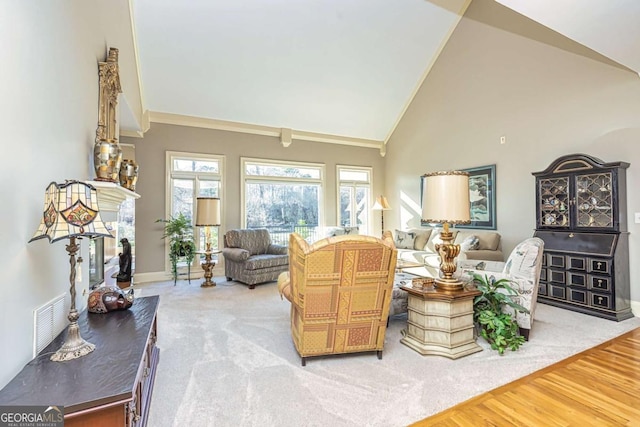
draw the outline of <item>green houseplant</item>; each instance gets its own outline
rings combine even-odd
[[[504,278],[497,280],[493,277],[484,276],[474,273],[473,280],[478,290],[483,292],[474,299],[474,320],[479,327],[481,336],[490,344],[492,349],[497,350],[501,356],[507,348],[516,351],[525,341],[524,337],[519,334],[519,329],[515,317],[510,313],[502,311],[505,304],[518,312],[529,313],[526,308],[514,302],[513,297],[518,293],[510,286],[511,280]]]
[[[178,215],[169,219],[159,219],[155,221],[164,223],[164,232],[163,239],[169,239],[169,256],[172,266],[172,276],[174,280],[174,286],[177,281],[178,272],[177,267],[179,259],[184,258],[190,271],[190,267],[192,262],[195,257],[196,247],[193,234],[193,227],[190,220],[183,213],[179,213]]]

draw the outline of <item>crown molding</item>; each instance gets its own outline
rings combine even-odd
[[[367,148],[380,149],[384,141],[342,136],[329,134],[310,132],[286,128],[275,127],[198,117],[151,111],[149,114],[150,122],[219,130],[275,137],[287,142],[290,140],[306,141],[328,143],[362,147]]]
[[[144,133],[142,131],[128,130],[120,130],[119,134],[122,136],[131,137],[142,138],[144,137]]]

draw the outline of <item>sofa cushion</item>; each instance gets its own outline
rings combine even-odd
[[[469,250],[492,250],[494,251],[499,249],[500,239],[500,235],[496,232],[489,231],[467,230],[460,230],[456,236],[454,243],[462,245],[465,239],[471,236],[476,236],[478,240],[478,244],[476,248]]]
[[[414,233],[415,236],[413,249],[420,251],[424,250],[431,234],[432,230],[428,228],[424,229],[424,228],[411,229],[407,231]]]
[[[338,227],[329,227],[325,229],[324,237],[332,237],[342,235],[359,235],[359,227],[355,226],[340,226]]]
[[[471,235],[467,237],[460,243],[461,251],[466,252],[470,250],[477,250],[479,246],[479,240],[478,236],[474,235]]]
[[[397,249],[414,249],[414,241],[416,237],[414,233],[405,231],[397,230],[396,228],[395,233],[395,237],[394,242]]]
[[[244,267],[247,270],[254,270],[285,265],[288,265],[289,259],[288,255],[256,255],[251,257],[245,262]]]

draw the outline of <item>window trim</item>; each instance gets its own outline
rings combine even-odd
[[[219,184],[219,192],[218,197],[224,202],[226,163],[226,155],[215,154],[174,151],[166,151],[165,156],[165,218],[169,218],[172,214],[173,199],[172,192],[172,179],[194,179],[194,204],[200,188],[199,182],[204,180],[197,175],[208,175],[217,177]],[[217,161],[219,165],[219,173],[207,172],[191,172],[185,171],[173,172],[173,160],[176,159],[190,159],[213,160]],[[168,256],[168,240],[165,243],[165,272],[170,272],[171,268]],[[219,237],[224,234],[225,214],[224,207],[221,211],[221,225],[218,230]],[[195,210],[192,216],[192,224],[194,228],[194,234],[197,246],[199,243],[199,234],[196,229],[195,222]],[[199,270],[193,268],[199,264],[199,257],[195,257],[191,269],[192,275]]]
[[[325,198],[326,174],[326,165],[323,163],[317,163],[296,161],[278,160],[247,157],[240,157],[240,176],[241,180],[240,191],[240,203],[241,227],[246,229],[246,185],[248,182],[253,183],[268,183],[272,182],[295,183],[308,183],[319,184],[318,217],[318,222],[319,226],[324,226],[325,216]],[[320,169],[320,179],[312,178],[276,177],[266,176],[255,176],[246,174],[246,167],[247,163],[255,163],[267,166],[272,165],[276,165],[297,166],[309,168]]]
[[[369,166],[359,166],[336,164],[336,222],[340,223],[340,189],[342,184],[352,185],[354,187],[366,187],[369,189],[368,214],[369,221],[368,226],[369,230],[360,230],[359,234],[367,234],[374,235],[373,212],[372,207],[375,199],[373,181],[373,167]],[[341,170],[349,170],[366,172],[368,176],[368,182],[360,181],[346,180],[342,181],[340,178],[340,174]]]

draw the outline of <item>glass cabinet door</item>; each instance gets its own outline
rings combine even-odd
[[[590,174],[576,175],[576,208],[577,214],[576,227],[601,228],[608,228],[613,227],[613,219],[612,174],[609,172]]]
[[[569,202],[571,198],[568,177],[554,177],[552,178],[543,178],[539,180],[540,207],[538,206],[540,227],[561,228],[567,228],[570,226],[569,215]]]

